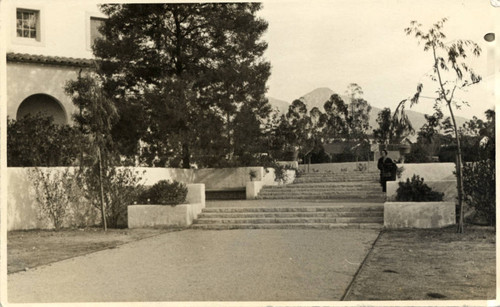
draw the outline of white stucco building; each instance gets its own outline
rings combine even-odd
[[[97,27],[103,20],[104,16],[100,11],[96,3],[89,1],[59,1],[19,0],[10,1],[3,6],[3,24],[6,42],[7,70],[7,116],[12,119],[17,119],[29,113],[33,114],[41,113],[53,116],[56,123],[64,124],[71,123],[71,115],[76,110],[70,99],[64,92],[64,87],[67,81],[76,78],[80,70],[88,68],[92,65],[92,57],[91,44],[98,34]]]

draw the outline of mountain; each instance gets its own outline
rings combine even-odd
[[[290,105],[288,102],[271,97],[267,97],[269,102],[273,108],[277,108],[280,113],[283,114],[287,113],[288,109]]]
[[[306,104],[309,110],[317,106],[324,113],[324,104],[335,91],[325,87],[321,88],[318,88],[302,96],[301,98]],[[426,122],[425,118],[423,113],[418,112],[406,109],[406,113],[416,132],[420,131],[420,129]],[[290,104],[281,100],[269,97],[269,101],[273,107],[277,107],[282,113],[286,113]],[[380,111],[383,109],[372,105],[371,106],[372,108],[369,115],[370,116],[369,123],[373,130],[378,127],[376,120]],[[470,119],[462,117],[456,117],[457,125],[461,126]],[[346,103],[349,101],[345,95],[340,95]],[[416,140],[416,134],[410,137],[410,140],[414,141]],[[391,111],[395,111],[392,108]]]
[[[334,91],[328,88],[324,87],[320,88],[318,88],[302,96],[301,99],[302,100],[307,104],[308,108],[308,110],[310,110],[315,107],[319,108],[323,113],[324,111],[324,103],[329,99],[332,94],[334,94]]]

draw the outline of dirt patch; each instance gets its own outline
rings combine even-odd
[[[14,231],[8,232],[7,238],[8,262],[8,274],[26,270],[39,266],[105,249],[114,248],[122,244],[165,233],[180,230],[175,228],[125,229],[109,229],[106,233],[100,228],[87,228],[83,229],[67,229],[59,231],[44,230]]]
[[[476,300],[495,299],[496,284],[495,279],[496,266],[495,229],[476,227],[466,229],[464,234],[457,234],[455,227],[436,230],[395,230],[383,232],[356,279],[346,300]]]

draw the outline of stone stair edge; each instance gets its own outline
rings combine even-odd
[[[319,224],[315,224],[303,223],[301,224],[242,224],[238,225],[232,224],[195,224],[191,225],[191,229],[210,230],[219,230],[242,229],[330,229],[339,228],[362,229],[373,229],[371,228],[379,229],[383,229],[383,223],[339,223]]]

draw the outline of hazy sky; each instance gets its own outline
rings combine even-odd
[[[284,1],[264,1],[260,16],[269,22],[269,28],[263,39],[269,43],[265,56],[272,64],[272,75],[268,82],[269,96],[290,102],[318,87],[328,87],[342,95],[349,83],[357,83],[363,88],[365,99],[374,106],[394,108],[399,101],[413,94],[419,82],[424,82],[424,96],[434,97],[435,85],[424,75],[432,71],[432,54],[424,51],[414,38],[405,35],[404,30],[413,19],[427,26],[444,17],[448,18],[444,31],[450,41],[457,39],[471,39],[482,46],[483,52],[480,58],[470,59],[473,67],[484,79],[482,83],[469,88],[468,93],[460,94],[472,104],[458,112],[462,116],[482,115],[485,110],[494,106],[493,86],[494,64],[494,43],[486,43],[482,37],[489,32],[494,32],[494,14],[499,15],[500,8],[493,8],[487,0],[427,0],[423,1],[373,0],[344,0]],[[432,113],[433,100],[423,99],[414,110]]]

